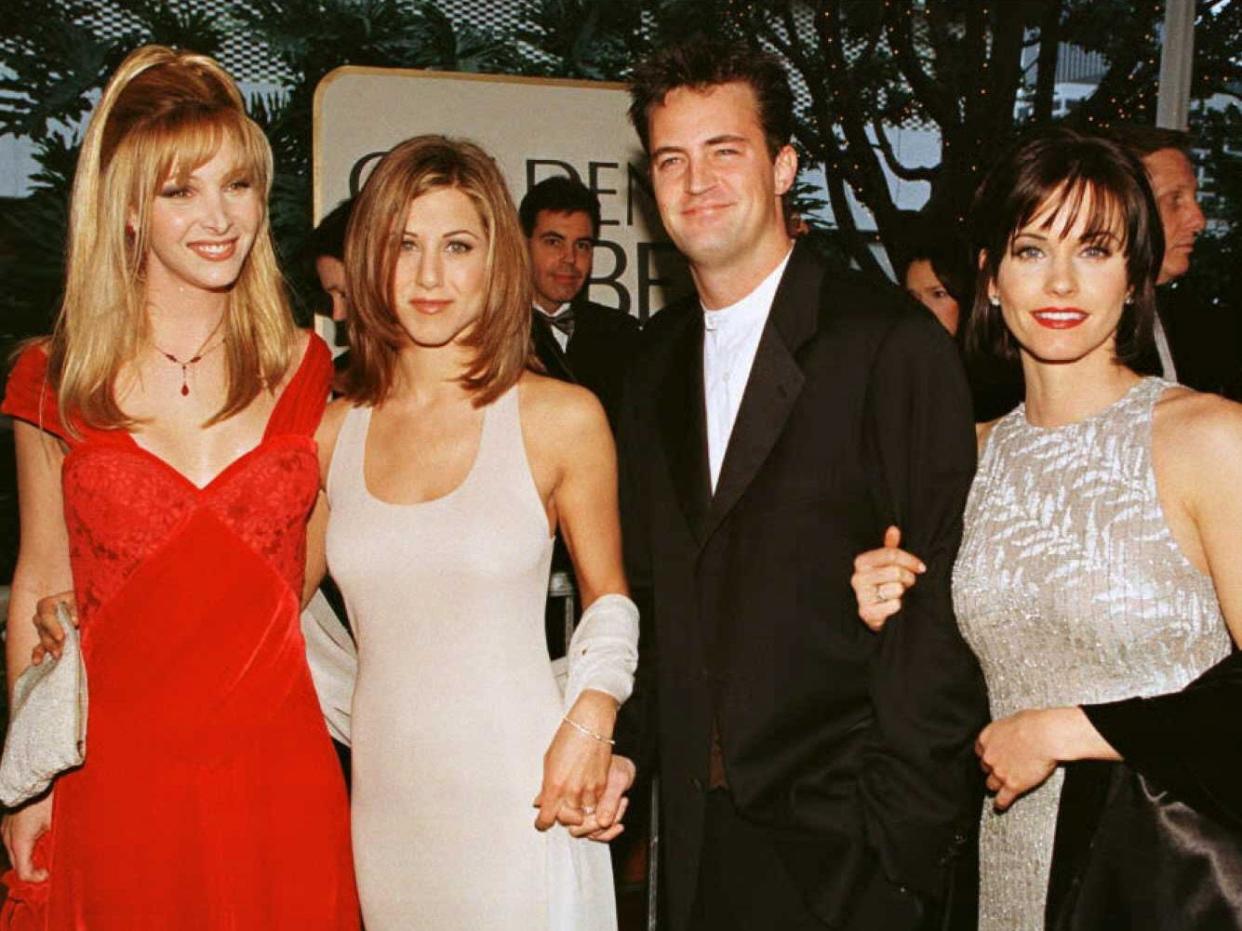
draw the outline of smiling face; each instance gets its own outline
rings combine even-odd
[[[536,216],[534,227],[528,240],[534,283],[536,304],[550,313],[575,297],[589,278],[593,263],[594,233],[590,216],[584,211],[563,212],[541,209]]]
[[[237,281],[261,224],[264,210],[261,195],[250,175],[242,168],[241,152],[233,141],[225,141],[208,161],[182,176],[175,171],[165,179],[152,203],[144,264],[148,292],[196,290],[218,292],[227,290]],[[136,219],[131,216],[131,226],[137,226]]]
[[[393,312],[412,343],[427,347],[437,347],[458,342],[483,311],[487,288],[489,237],[478,210],[469,196],[456,187],[439,187],[417,197],[411,202],[401,234],[398,258],[394,266],[391,288]]]
[[[1184,153],[1177,149],[1165,148],[1147,155],[1143,160],[1158,207],[1165,240],[1165,249],[1157,283],[1163,284],[1188,272],[1195,240],[1206,224],[1204,215],[1197,202],[1197,181],[1192,164]]]
[[[1078,210],[1074,212],[1064,198],[1056,195],[1038,209],[1030,222],[1016,231],[988,289],[989,298],[999,298],[1005,324],[1025,355],[1045,363],[1070,363],[1098,353],[1113,359],[1116,332],[1130,289],[1122,224],[1115,210],[1109,223],[1092,225],[1092,192],[1086,191]]]
[[[939,321],[952,336],[957,334],[960,318],[960,309],[957,302],[944,286],[935,273],[930,259],[916,259],[910,263],[906,271],[904,284],[907,291],[913,298],[923,304]]]
[[[672,90],[649,114],[652,186],[665,229],[696,272],[724,268],[770,267],[784,254],[789,244],[780,199],[793,183],[798,165],[792,147],[784,146],[774,160],[767,149],[754,90],[744,82],[715,85],[703,91],[683,87]]]

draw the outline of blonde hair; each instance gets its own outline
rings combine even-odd
[[[135,424],[117,405],[115,386],[122,365],[136,358],[150,334],[145,305],[144,268],[153,199],[169,176],[182,180],[231,140],[240,152],[240,166],[261,196],[263,213],[253,246],[229,295],[223,326],[227,381],[226,398],[207,426],[241,411],[262,391],[276,387],[292,361],[294,328],[272,241],[266,207],[272,173],[272,151],[261,129],[246,116],[241,95],[230,76],[210,57],[158,46],[145,46],[129,54],[107,84],[84,137],[71,195],[64,297],[49,345],[49,379],[58,396],[62,422],[69,426],[74,416],[97,428],[128,428]]]
[[[484,308],[467,338],[476,355],[460,380],[478,407],[493,401],[516,383],[532,358],[530,327],[533,294],[528,255],[514,205],[502,175],[491,156],[475,144],[437,135],[423,135],[407,140],[390,151],[376,166],[355,203],[346,233],[344,260],[351,307],[350,364],[346,377],[346,394],[357,402],[374,405],[383,402],[393,388],[398,351],[408,338],[393,310],[393,277],[401,236],[411,202],[431,190],[452,187],[469,197],[478,211],[488,237]]]

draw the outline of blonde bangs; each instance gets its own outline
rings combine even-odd
[[[228,74],[208,57],[150,45],[128,56],[107,86],[86,133],[72,194],[65,295],[49,350],[49,375],[58,395],[62,420],[68,427],[77,417],[92,427],[129,429],[136,425],[116,403],[115,382],[123,366],[137,357],[149,336],[143,274],[153,202],[170,176],[181,182],[231,141],[239,152],[236,168],[262,194],[260,228],[228,300],[225,317],[226,398],[207,426],[241,411],[262,391],[276,389],[292,363],[295,328],[270,233],[267,201],[273,172],[270,146],[261,129],[244,112],[240,95]]]

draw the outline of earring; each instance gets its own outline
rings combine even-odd
[[[995,296],[989,296],[989,301],[990,305],[994,308],[999,308],[1001,304],[999,297]]]
[[[1134,303],[1134,299],[1133,295],[1128,295],[1123,302],[1127,306],[1132,306]]]

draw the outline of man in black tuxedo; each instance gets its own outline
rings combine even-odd
[[[1157,356],[1138,362],[1143,374],[1158,374],[1198,390],[1221,394],[1233,400],[1242,400],[1242,328],[1239,324],[1237,301],[1232,295],[1205,294],[1189,274],[1195,241],[1206,227],[1206,218],[1197,201],[1198,188],[1196,172],[1190,156],[1191,138],[1187,132],[1148,126],[1124,125],[1111,128],[1109,133],[1143,161],[1158,206],[1166,246],[1157,280],[1157,315],[1155,326]]]
[[[662,51],[635,70],[631,115],[649,159],[654,192],[666,231],[688,259],[698,295],[660,311],[646,326],[620,417],[621,496],[627,570],[636,599],[648,614],[636,691],[619,722],[616,766],[647,768],[658,745],[662,794],[661,858],[667,928],[682,929],[913,929],[933,926],[958,859],[968,851],[983,792],[971,744],[988,717],[982,677],[955,624],[948,588],[976,453],[969,393],[953,343],[937,322],[895,290],[854,274],[831,275],[809,245],[790,241],[781,204],[796,175],[790,87],[780,62],[742,47],[701,41]],[[859,621],[849,581],[854,554],[878,544],[888,523],[899,523],[912,550],[929,555],[924,576],[907,596],[905,621],[874,637]]]
[[[566,176],[553,176],[531,187],[520,204],[519,217],[528,241],[535,288],[532,336],[536,352],[549,375],[585,386],[598,396],[614,428],[625,369],[637,348],[639,322],[627,313],[589,301],[586,296],[600,224],[600,205],[595,195],[581,183]]]

